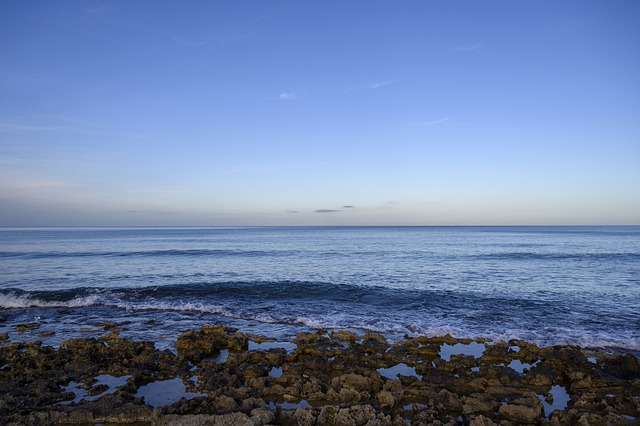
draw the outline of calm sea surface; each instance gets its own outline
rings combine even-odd
[[[126,322],[124,336],[154,340],[159,347],[169,346],[181,331],[216,322],[237,327],[245,331],[285,339],[310,328],[335,328],[380,332],[392,339],[407,336],[450,334],[459,337],[521,338],[543,345],[562,344],[640,350],[640,227],[274,227],[248,228],[0,228],[0,333],[8,332],[13,341],[40,339],[55,345],[66,338],[84,336],[104,321]],[[34,321],[42,324],[31,332],[17,333],[13,325]],[[54,332],[45,339],[38,333]]]

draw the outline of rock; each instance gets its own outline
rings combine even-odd
[[[229,413],[235,410],[238,406],[234,399],[228,396],[222,395],[214,399],[212,404],[217,414]]]
[[[324,406],[320,411],[317,417],[316,423],[318,426],[331,425],[335,425],[335,419],[339,410],[336,407],[328,405],[330,406]]]
[[[500,406],[499,411],[500,418],[514,422],[517,424],[537,424],[543,415],[543,411],[542,406],[535,408],[523,405],[508,404]]]
[[[18,324],[13,328],[18,332],[22,333],[40,327],[40,323],[26,323],[22,324]]]
[[[266,425],[271,423],[275,420],[276,416],[274,412],[265,407],[266,408],[257,408],[251,411],[251,420],[254,425]]]
[[[607,359],[603,363],[603,370],[607,373],[625,380],[632,380],[640,378],[640,366],[637,358],[630,354],[623,354]]]
[[[463,407],[463,403],[457,395],[443,388],[438,394],[438,396],[443,405],[447,408],[448,411],[453,412],[461,412]]]
[[[232,414],[218,415],[171,415],[163,416],[154,422],[154,425],[159,426],[202,426],[206,425],[229,426],[254,426],[255,424],[249,417],[242,413],[230,413]]]
[[[389,408],[394,406],[396,402],[394,395],[390,392],[386,390],[382,390],[384,391],[379,392],[377,396],[377,400],[381,406],[381,407],[385,407]]]
[[[308,409],[298,408],[295,412],[294,416],[296,420],[297,425],[302,426],[313,426],[316,422],[316,418],[311,410]]]
[[[109,333],[99,337],[66,340],[56,349],[40,343],[0,343],[0,423],[25,425],[85,423],[218,424],[386,425],[410,423],[414,425],[455,425],[461,422],[477,426],[528,424],[630,424],[640,417],[640,377],[636,377],[637,359],[631,354],[587,354],[598,359],[598,364],[590,363],[583,349],[566,346],[543,348],[517,341],[520,351],[510,350],[507,344],[488,345],[483,357],[452,356],[450,362],[442,362],[434,352],[444,342],[451,344],[469,342],[448,336],[441,338],[416,337],[389,344],[381,335],[369,334],[359,337],[349,332],[300,333],[295,340],[298,347],[289,354],[283,349],[248,351],[248,341],[274,340],[239,332],[222,326],[210,326],[182,333],[176,343],[177,353],[157,350],[151,342],[138,342],[119,337],[119,328],[104,323]],[[137,391],[147,383],[180,378],[187,386],[186,391],[203,393],[208,397],[198,397],[185,393],[183,399],[155,409],[146,406]],[[71,402],[75,395],[67,390],[72,381],[92,395],[100,396],[109,386],[96,384],[97,376],[106,374],[117,377],[130,376],[120,387],[94,401]],[[556,410],[546,421],[539,395],[546,395],[553,384],[563,385],[571,397],[567,410]],[[414,366],[423,379],[403,375],[397,380],[383,378],[377,370],[400,364]],[[527,374],[519,374],[506,366],[514,358],[533,364],[532,356],[541,361]],[[284,402],[296,403],[306,400],[311,406],[297,409],[282,409]],[[208,359],[225,348],[231,352],[225,361]]]
[[[496,423],[490,419],[482,415],[479,415],[470,420],[469,425],[470,426],[496,426]]]
[[[330,337],[335,340],[343,341],[348,342],[352,342],[356,340],[358,336],[354,333],[349,331],[343,330],[339,330],[341,331],[333,331],[330,333]]]
[[[501,404],[494,400],[490,399],[487,395],[479,394],[475,394],[471,397],[462,397],[463,406],[462,411],[464,416],[468,416],[474,414],[481,414],[489,416],[493,413],[495,413],[496,407]]]

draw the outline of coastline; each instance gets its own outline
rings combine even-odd
[[[90,337],[67,340],[55,349],[40,342],[23,343],[7,341],[7,334],[0,336],[0,416],[8,424],[57,424],[135,423],[151,425],[186,424],[265,424],[352,425],[433,424],[449,425],[584,424],[637,424],[640,420],[640,370],[638,358],[631,353],[615,353],[570,346],[539,347],[526,341],[494,342],[487,339],[457,339],[450,336],[408,338],[390,343],[382,335],[320,330],[300,334],[289,343],[219,325],[206,326],[180,334],[172,350],[157,350],[153,342],[131,340],[118,336],[124,324],[102,323]],[[33,325],[23,324],[25,330]]]

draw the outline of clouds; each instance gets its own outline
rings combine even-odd
[[[291,92],[283,92],[278,96],[278,100],[285,101],[291,101],[297,99],[297,97],[295,93]]]
[[[380,81],[367,84],[361,86],[353,87],[347,90],[347,92],[359,91],[370,90],[375,90],[383,88],[389,86],[398,82],[400,80],[387,80],[383,81]]]
[[[448,117],[444,117],[439,119],[418,123],[418,126],[422,126],[427,127],[433,126],[446,123],[452,120]]]
[[[355,208],[355,206],[351,205],[345,205],[341,207],[343,208],[335,209],[326,209],[328,208],[318,209],[314,210],[314,213],[323,213],[321,214],[330,213],[336,213]]]
[[[457,52],[470,52],[475,51],[483,47],[483,43],[474,43],[476,44],[463,45],[459,46],[454,50]]]

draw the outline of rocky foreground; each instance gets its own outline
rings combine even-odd
[[[542,348],[522,341],[500,342],[460,340],[449,336],[409,338],[396,343],[388,343],[383,336],[370,334],[360,336],[346,331],[302,334],[283,348],[265,338],[216,325],[183,333],[175,343],[176,352],[155,350],[153,342],[138,342],[119,337],[117,324],[103,324],[106,333],[102,337],[67,340],[57,349],[37,343],[0,342],[0,424],[24,425],[61,424],[132,423],[143,425],[275,425],[490,425],[555,424],[588,425],[640,424],[640,371],[638,359],[630,354],[596,352],[568,346]]]

